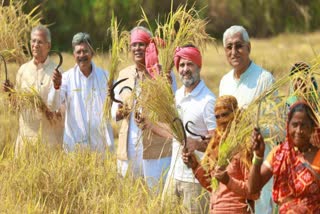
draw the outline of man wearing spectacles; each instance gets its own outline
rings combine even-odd
[[[232,66],[232,70],[222,77],[219,88],[219,96],[226,95],[231,95],[236,97],[238,104],[240,108],[245,108],[254,100],[266,90],[274,83],[274,79],[271,73],[254,63],[250,58],[251,46],[249,36],[245,28],[241,26],[234,25],[226,30],[223,35],[223,43],[226,56],[228,63]],[[263,189],[259,200],[255,204],[256,213],[272,213],[271,182],[269,182]]]
[[[32,29],[30,43],[31,51],[33,58],[28,62],[22,65],[19,69],[16,78],[16,82],[15,86],[9,82],[3,83],[3,91],[10,92],[14,88],[18,91],[27,91],[33,89],[39,94],[44,103],[47,103],[47,99],[51,83],[51,77],[57,65],[49,58],[49,52],[51,48],[51,34],[48,28],[42,25],[38,25]],[[40,141],[48,143],[52,146],[56,146],[60,147],[62,142],[63,125],[62,116],[59,111],[52,112],[48,111],[44,112],[38,109],[26,109],[21,110],[19,118],[19,129],[17,138],[15,151],[16,155],[22,150],[23,145],[37,140],[40,136]]]
[[[272,74],[261,67],[257,65],[250,59],[251,45],[248,33],[244,27],[234,25],[229,28],[224,32],[223,37],[223,43],[226,56],[228,63],[232,66],[232,70],[222,77],[219,88],[219,96],[226,95],[232,95],[236,97],[240,108],[248,106],[251,102],[272,85],[274,81]]]

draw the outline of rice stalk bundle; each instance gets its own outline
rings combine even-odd
[[[50,111],[46,104],[41,97],[35,88],[31,87],[27,90],[11,90],[10,94],[11,95],[7,97],[10,99],[10,103],[14,106],[14,110],[18,111],[25,110],[33,110],[35,109],[43,113],[50,112]]]
[[[177,118],[179,118],[178,112],[175,106],[174,94],[173,93],[170,85],[167,78],[163,75],[156,75],[154,79],[146,79],[140,83],[141,90],[141,94],[137,98],[137,102],[136,109],[141,109],[143,117],[147,118],[153,123],[163,123],[168,125],[173,135],[180,143],[184,143],[184,128],[178,123],[173,121]]]
[[[38,11],[40,5],[37,6],[27,14],[24,13],[22,8],[26,2],[22,1],[9,1],[9,6],[4,6],[3,0],[0,7],[0,53],[9,61],[13,61],[21,64],[29,58],[25,53],[26,50],[30,50],[28,48],[29,39],[31,28],[39,24],[40,23],[41,15]],[[30,52],[27,53],[30,57]]]
[[[214,38],[207,34],[205,30],[208,22],[200,18],[198,11],[193,7],[187,10],[187,5],[182,5],[178,7],[176,11],[173,11],[173,7],[171,4],[171,10],[162,24],[158,19],[157,23],[157,27],[155,30],[154,34],[156,38],[160,38],[164,41],[157,39],[155,41],[157,45],[158,51],[159,64],[160,64],[163,72],[170,73],[173,66],[173,61],[176,48],[186,45],[191,44],[197,47],[203,52],[207,44],[214,41]],[[141,23],[146,22],[150,29],[151,29],[149,21],[144,11],[142,10],[143,14],[143,18],[138,22]]]
[[[109,70],[109,75],[107,85],[109,92],[110,92],[111,89],[113,85],[114,80],[118,75],[118,67],[122,60],[121,55],[122,54],[126,55],[127,51],[129,48],[129,32],[125,31],[123,31],[119,36],[119,25],[117,21],[117,18],[112,13],[111,24],[109,30],[111,36],[112,44],[111,48],[109,51],[110,60],[109,67],[108,72]],[[109,93],[109,97],[108,95],[104,104],[104,118],[108,120],[112,119],[111,118],[111,112],[112,100]]]
[[[286,131],[286,113],[288,109],[286,102],[287,102],[287,96],[280,96],[278,93],[282,87],[289,87],[292,77],[288,75],[283,77],[274,83],[271,88],[263,93],[245,109],[241,109],[241,112],[237,114],[230,126],[230,129],[228,135],[222,139],[219,145],[218,156],[214,166],[226,166],[236,154],[240,154],[241,161],[249,168],[251,164],[251,135],[254,128],[259,127],[264,137],[264,141],[271,148],[275,146],[275,144],[284,140]],[[217,180],[213,177],[212,184],[213,189],[216,189],[218,184]]]

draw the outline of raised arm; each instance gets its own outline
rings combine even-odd
[[[47,104],[48,102],[48,107],[51,111],[55,111],[59,109],[61,105],[64,101],[65,97],[66,89],[68,83],[66,83],[66,78],[62,78],[62,75],[60,71],[56,70],[55,70],[53,74],[52,79],[53,84],[48,95],[48,99]]]
[[[264,140],[259,130],[258,129],[254,129],[251,140],[253,145],[254,158],[253,159],[248,181],[249,193],[252,194],[259,193],[262,188],[268,181],[272,176],[272,171],[264,165],[262,164],[263,162],[264,153],[265,147]]]

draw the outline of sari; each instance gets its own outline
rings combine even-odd
[[[303,153],[296,149],[288,136],[287,137],[286,141],[274,148],[268,156],[267,161],[267,165],[270,164],[273,172],[274,180],[272,195],[274,200],[279,206],[279,213],[301,213],[305,214],[310,213],[320,213],[320,150],[318,150],[312,163],[310,163],[304,158]]]

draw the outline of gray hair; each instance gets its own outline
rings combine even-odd
[[[73,50],[77,44],[78,45],[82,43],[87,43],[90,48],[93,53],[93,49],[91,43],[92,45],[91,41],[90,36],[88,33],[82,32],[80,32],[76,34],[73,36],[72,43]]]
[[[146,28],[142,26],[137,26],[133,28],[130,32],[131,35],[134,31],[138,30],[141,30],[149,34],[150,37],[152,37],[152,33]]]
[[[50,43],[51,43],[51,33],[49,29],[43,25],[39,25],[37,26],[36,26],[32,28],[30,36],[32,37],[35,32],[37,31],[41,31],[45,33],[47,42]]]
[[[250,39],[248,33],[244,27],[242,26],[236,25],[234,25],[230,27],[224,32],[223,37],[223,46],[226,47],[226,39],[229,37],[234,35],[238,33],[241,33],[242,37],[243,40],[247,43],[251,42],[250,41]]]

